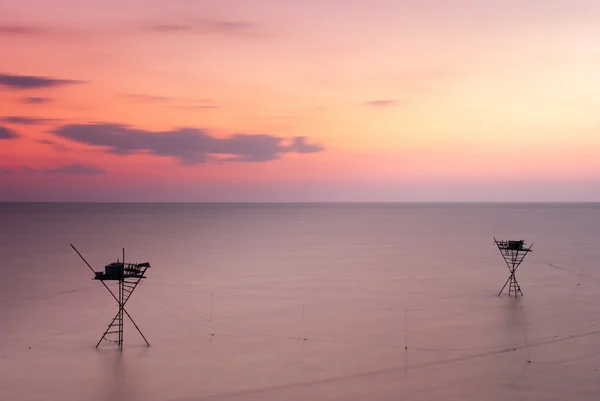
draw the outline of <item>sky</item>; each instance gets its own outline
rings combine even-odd
[[[600,3],[596,0],[368,0],[240,1],[168,0],[106,0],[99,2],[75,0],[3,0],[0,4],[0,201],[157,201],[162,202],[365,201],[600,201]]]

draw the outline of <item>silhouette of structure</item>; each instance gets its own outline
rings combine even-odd
[[[96,349],[103,340],[109,342],[117,343],[122,351],[124,341],[123,332],[125,315],[129,318],[148,346],[150,345],[140,329],[125,308],[127,302],[141,280],[146,278],[144,275],[146,271],[150,267],[150,263],[125,263],[125,250],[123,247],[123,260],[107,264],[104,271],[96,272],[75,247],[71,243],[71,246],[84,262],[94,273],[94,279],[100,281],[118,303],[118,309],[117,313],[96,345]],[[118,294],[116,295],[107,285],[105,281],[118,281]]]
[[[507,240],[509,241],[501,240],[496,240],[494,237],[494,240],[509,269],[510,274],[509,277],[498,294],[498,297],[502,293],[506,286],[509,285],[509,296],[523,295],[522,291],[516,279],[515,273],[527,254],[532,251],[533,242],[528,248],[523,240]]]

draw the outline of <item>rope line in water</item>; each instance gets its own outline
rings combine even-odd
[[[513,384],[515,384],[524,376],[528,369],[531,364],[531,361],[527,360],[524,368],[521,372],[516,378],[513,382]]]
[[[196,317],[202,321],[235,330],[258,336],[282,339],[283,340],[303,341],[308,341],[308,338],[304,337],[288,336],[279,334],[269,333],[262,331],[235,326],[225,323],[216,321],[213,319],[212,321],[202,316],[198,315]],[[313,342],[362,345],[359,343],[347,340],[334,340],[311,338],[310,341]],[[203,330],[188,321],[177,316],[162,305],[159,304],[159,307],[166,312],[177,319],[178,321],[198,330]],[[375,346],[388,349],[391,347],[383,345],[377,344]],[[154,298],[152,297],[154,302],[159,302]],[[164,299],[165,303],[170,303]]]
[[[226,323],[220,322],[214,320],[210,321],[202,316],[198,315],[195,317],[202,321],[234,330],[258,336],[287,340],[300,341],[304,342],[309,340],[308,338],[300,336],[300,337],[288,335],[283,335],[234,326]],[[314,343],[346,344],[363,346],[364,344],[349,340],[329,339],[317,338],[311,337],[310,341]],[[182,323],[188,325],[188,326],[197,330],[203,331],[205,330],[186,320],[181,318],[173,313],[164,306],[159,304],[159,307]],[[391,346],[379,344],[371,344],[375,347],[389,349],[400,349],[400,344]],[[151,297],[154,302],[158,303],[155,297]],[[169,302],[163,298],[163,300],[168,304]]]
[[[600,282],[600,278],[593,276],[587,275],[568,268],[562,267],[552,263],[543,260],[535,259],[534,260],[536,261],[541,264],[542,264],[555,268],[555,269],[567,272],[576,276],[585,278],[596,282]],[[580,270],[583,270],[583,266],[582,269]]]
[[[75,289],[68,290],[52,293],[36,295],[23,297],[0,301],[0,304],[8,304],[23,301],[35,300],[39,299],[50,298],[54,296],[58,296],[73,293],[87,289],[94,288],[97,286],[95,285],[87,285],[89,286],[82,287]]]
[[[527,354],[527,361],[529,364],[530,359],[530,355],[527,337],[527,333],[526,331],[524,315],[522,306],[520,307],[521,317],[521,321],[523,330],[524,338],[525,345]]]
[[[555,364],[569,362],[582,360],[593,357],[599,355],[600,355],[600,352],[596,352],[594,353],[588,354],[577,357],[570,358],[558,360],[542,361],[544,360],[535,360],[531,361],[532,363],[541,364]]]
[[[146,292],[156,305],[160,308],[165,312],[180,322],[187,325],[188,326],[195,330],[204,332],[204,328],[201,328],[181,318],[170,311],[164,307],[161,303],[156,300],[152,294],[154,292],[147,288],[143,288],[142,292]],[[212,335],[212,333],[210,333],[206,332],[206,334]]]
[[[435,348],[415,347],[411,347],[411,349],[419,351],[424,351],[441,352],[445,351],[452,352],[457,352],[476,351],[490,349],[488,350],[503,348],[512,348],[517,347],[523,344],[519,342],[517,343],[513,343],[497,345],[486,346],[476,347],[454,348]],[[553,339],[557,338],[581,331],[582,330],[589,329],[598,326],[600,322],[598,322],[593,324],[582,327],[557,334],[549,336],[541,337],[534,340],[534,344],[540,341],[544,341]]]
[[[523,308],[521,305],[520,310],[522,327],[523,331],[524,341],[527,358],[525,362],[526,364],[524,368],[514,381],[513,384],[517,383],[526,373],[528,370],[530,363],[531,365],[531,360],[528,341],[524,315]]]
[[[213,319],[211,320],[199,315],[195,317],[207,323],[217,325],[234,330],[241,331],[251,334],[259,336],[270,337],[291,340],[304,340],[300,337],[279,335],[271,333],[263,332],[251,329],[243,328],[230,325],[222,322],[218,322]],[[203,331],[205,330],[176,315],[167,309],[151,296],[155,302],[159,305],[159,307],[182,323],[183,323],[197,330]],[[214,333],[209,333],[209,335],[214,336]]]
[[[9,357],[31,349],[38,346],[43,343],[56,338],[63,335],[78,332],[97,329],[96,327],[90,328],[80,329],[81,326],[96,320],[110,312],[114,311],[114,308],[112,308],[92,317],[94,318],[87,319],[67,330],[56,333],[44,338],[39,341],[34,343],[26,348],[16,350],[7,354],[0,355],[0,359],[4,359]]]
[[[416,350],[445,351],[443,350],[462,351],[477,351],[488,350],[488,351],[476,354],[468,355],[425,364],[415,365],[415,367],[430,366],[452,362],[456,362],[488,356],[498,355],[523,349],[527,350],[527,365],[531,363],[543,363],[543,361],[534,361],[530,360],[530,348],[562,342],[593,335],[600,334],[600,330],[596,330],[577,334],[571,334],[582,330],[591,328],[596,326],[600,323],[595,323],[584,327],[573,330],[557,335],[543,337],[532,341],[528,339],[525,326],[523,326],[524,343],[517,343],[513,345],[500,345],[480,347],[444,349],[442,348],[425,348],[411,347],[411,349]],[[260,336],[287,340],[302,341],[301,360],[303,364],[304,352],[304,343],[309,339],[304,336],[300,337],[273,334],[250,329],[242,328],[219,322],[211,321],[201,316],[197,316],[200,320],[232,329]],[[314,343],[349,344],[360,346],[364,345],[355,341],[335,339],[320,339],[311,337],[309,342]],[[399,350],[401,348],[400,344],[370,344],[374,346],[389,349]],[[407,342],[407,321],[405,324],[405,360],[404,369],[406,373],[408,369],[407,358],[408,347]],[[197,328],[197,326],[191,324],[187,321],[175,316],[162,305],[161,308],[175,317],[181,322],[192,327]],[[523,371],[515,381],[520,379],[524,375],[528,368],[526,365]],[[522,308],[520,309],[522,324],[524,325],[524,318]],[[407,319],[408,310],[405,310],[405,318]],[[158,302],[154,297],[153,301]]]
[[[525,367],[515,380],[515,383],[524,376],[528,369],[531,363],[560,363],[579,360],[589,358],[600,354],[600,352],[573,358],[564,359],[555,361],[543,361],[531,360],[529,350],[530,346],[535,347],[566,341],[588,336],[599,334],[600,330],[593,331],[575,335],[561,336],[588,328],[594,327],[598,323],[582,328],[573,330],[564,334],[545,337],[532,342],[528,342],[522,307],[521,308],[521,314],[523,327],[524,341],[523,345],[516,345],[507,347],[503,345],[480,347],[444,349],[440,348],[410,348],[417,350],[426,350],[439,351],[443,350],[462,351],[470,351],[501,348],[496,350],[477,354],[464,356],[429,363],[414,365],[415,368],[430,366],[462,361],[489,356],[498,355],[519,350],[525,348],[527,355],[527,359]],[[303,337],[284,336],[247,329],[245,329],[213,321],[211,315],[211,319],[199,318],[231,329],[245,331],[253,334],[284,339],[297,340],[303,340],[302,346],[306,340],[305,329],[304,310],[305,304],[300,304],[284,301],[279,301],[282,303],[293,304],[302,306],[303,310]],[[539,262],[545,264],[551,267],[576,275],[576,276],[598,281],[598,278],[584,274],[543,261]],[[349,344],[356,344],[356,342],[345,340],[331,340],[314,338],[310,341],[315,342]],[[249,296],[243,297],[237,296],[227,297],[230,298],[249,298],[262,299],[274,301],[266,297],[253,297]],[[407,342],[405,332],[405,354],[408,350]],[[423,308],[418,310],[439,310],[432,308]],[[397,346],[391,345],[385,348],[397,348]],[[403,369],[407,370],[407,361]],[[189,324],[189,322],[179,319],[184,323]],[[385,308],[392,310],[401,310],[393,308]],[[404,313],[407,314],[407,308]]]
[[[520,309],[524,341],[511,346],[503,345],[463,348],[421,348],[415,347],[410,349],[420,351],[477,351],[488,350],[483,352],[419,364],[411,365],[411,369],[447,364],[503,354],[516,351],[524,348],[527,353],[526,365],[522,372],[518,375],[514,382],[520,380],[527,371],[531,363],[542,364],[552,364],[583,360],[600,354],[599,352],[571,358],[547,361],[530,359],[530,348],[537,347],[599,334],[600,330],[590,331],[578,334],[569,334],[597,326],[597,323],[562,334],[544,337],[532,341],[528,341],[522,305]],[[195,316],[200,320],[212,326],[215,325],[259,336],[286,340],[301,341],[302,345],[302,352],[301,361],[303,361],[305,343],[308,339],[306,335],[306,327],[305,304],[280,301],[282,303],[297,305],[302,307],[302,336],[297,337],[264,332],[235,326],[221,322],[216,322],[213,318],[213,301],[214,293],[211,291],[210,306],[210,317]],[[151,294],[160,297],[156,293],[145,286],[144,290],[162,310],[180,322],[199,331],[205,332],[211,336],[211,340],[215,333],[199,327],[176,315],[168,309]],[[72,293],[95,287],[95,285],[90,285],[76,289],[1,301],[0,304],[4,304],[53,297]],[[111,309],[81,323],[68,330],[56,333],[33,344],[26,349],[30,349],[59,336],[79,331],[91,330],[96,328],[89,328],[79,329],[82,325],[97,319],[111,311]],[[590,276],[544,261],[537,262],[575,275],[581,278],[585,278],[595,281],[600,281],[597,277]],[[364,345],[355,341],[338,339],[321,339],[317,338],[310,338],[311,342],[342,344]],[[404,338],[405,356],[404,371],[408,372],[408,344],[407,339],[408,309],[404,309],[405,315],[405,334]],[[374,346],[397,350],[401,349],[400,344],[370,344]],[[24,351],[24,349],[0,356],[0,360]],[[413,311],[444,310],[446,309],[421,308],[409,310]],[[245,297],[249,298],[264,299],[270,300],[266,297]],[[403,309],[387,308],[385,309],[401,311]],[[160,296],[166,304],[170,303]],[[233,296],[228,298],[245,298]]]
[[[302,302],[298,302],[283,300],[279,298],[259,296],[255,295],[240,295],[235,294],[231,295],[220,295],[220,298],[225,299],[252,299],[263,300],[267,302],[273,302],[301,307],[302,305],[309,306],[320,306],[319,304]],[[555,269],[567,272],[576,276],[580,277],[579,283],[581,283],[581,278],[585,278],[596,282],[600,282],[600,278],[584,274],[568,268],[562,267],[547,261],[534,258],[532,258],[532,261],[555,268]],[[370,310],[385,310],[402,312],[406,310],[413,311],[445,311],[448,309],[443,309],[431,307],[425,308],[402,308],[384,307],[369,307]],[[151,287],[156,286],[163,286],[179,288],[179,286],[160,283],[152,282],[145,285]],[[231,289],[222,289],[221,292],[226,292],[230,291],[234,292],[237,290]],[[208,288],[204,286],[199,286],[204,290],[208,291]],[[496,308],[496,305],[485,306],[491,308]],[[478,309],[482,307],[482,305],[478,305]],[[464,313],[466,312],[457,312],[457,314]],[[497,256],[496,252],[493,256]],[[340,302],[344,302],[342,299]]]
[[[394,373],[398,372],[405,367],[396,366],[396,367],[385,368],[381,369],[351,373],[334,377],[291,383],[237,391],[226,393],[215,394],[200,398],[197,400],[208,400],[216,397],[220,399],[222,397],[231,397],[247,395],[254,395],[266,392],[308,386],[331,383],[339,381],[349,380]],[[420,369],[435,366],[437,366],[481,358],[508,353],[518,350],[518,348],[495,351],[437,361],[411,365],[411,369]],[[521,377],[527,370],[529,363],[520,374]]]

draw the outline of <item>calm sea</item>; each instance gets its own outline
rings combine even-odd
[[[600,400],[600,207],[593,204],[0,204],[0,400],[122,401],[269,400],[591,400]],[[150,343],[146,344],[129,320],[125,323],[123,353],[109,342],[94,348],[116,311],[116,303],[70,246],[74,244],[96,271],[121,257],[124,248],[126,261],[151,263],[145,279],[125,306]],[[517,299],[496,295],[510,274],[492,238],[522,239],[535,245],[516,274],[525,296]]]

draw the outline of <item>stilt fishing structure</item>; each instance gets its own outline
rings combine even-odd
[[[527,254],[532,251],[533,242],[528,248],[523,240],[497,240],[494,237],[494,240],[509,269],[510,274],[509,277],[498,294],[499,297],[507,285],[509,285],[509,296],[514,295],[516,298],[520,293],[521,297],[523,294],[519,285],[516,279],[515,273]]]
[[[94,279],[100,281],[118,303],[118,309],[117,313],[96,345],[96,349],[103,340],[109,342],[116,343],[122,351],[124,339],[123,334],[125,314],[133,324],[148,346],[150,345],[138,326],[125,308],[126,303],[141,280],[146,278],[144,275],[146,271],[150,267],[150,263],[125,263],[125,250],[123,247],[123,259],[105,266],[105,271],[96,272],[76,248],[71,243],[71,246],[74,250],[94,274]],[[118,281],[118,294],[116,295],[108,286],[105,281]]]

